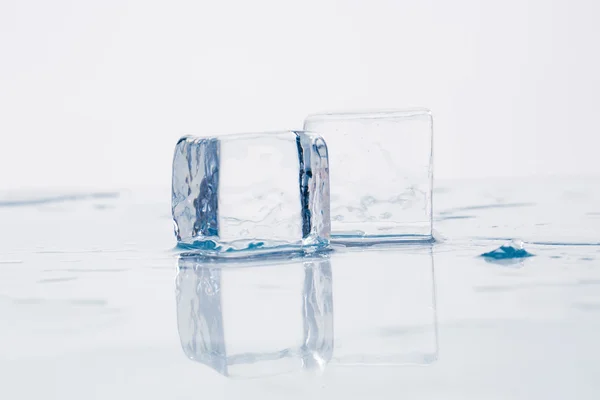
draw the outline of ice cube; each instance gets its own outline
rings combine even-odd
[[[327,141],[330,150],[332,187],[331,198],[332,241],[364,243],[384,241],[432,241],[432,189],[433,179],[432,156],[432,117],[430,111],[425,109],[399,111],[382,111],[366,113],[337,113],[311,115],[305,121],[303,129],[321,134]]]
[[[175,233],[180,247],[210,250],[226,253],[237,250],[269,250],[277,249],[322,247],[328,245],[330,234],[328,153],[325,141],[318,135],[290,131],[286,132],[229,135],[208,138],[184,137],[177,142],[173,163],[172,188],[172,213],[175,224]]]
[[[300,369],[322,369],[331,357],[333,346],[333,325],[331,268],[328,257],[322,255],[299,259],[268,258],[259,261],[223,262],[221,258],[208,258],[196,256],[183,256],[179,258],[177,282],[177,308],[178,330],[183,350],[190,359],[204,364],[229,377],[255,377],[281,374]]]

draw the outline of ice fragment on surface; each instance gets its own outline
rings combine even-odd
[[[291,260],[286,259],[263,261],[226,262],[197,256],[193,257],[180,257],[177,281],[177,308],[178,330],[183,350],[189,358],[205,365],[228,377],[253,377],[274,375],[293,371],[302,368],[315,368],[322,369],[331,358],[333,349],[333,303],[331,266],[328,257],[322,256]]]
[[[179,247],[201,249],[222,252],[241,250],[272,249],[327,246],[330,234],[329,197],[329,172],[327,146],[321,136],[300,132],[277,132],[273,133],[230,135],[211,138],[184,137],[177,143],[173,163],[172,188],[172,213]]]
[[[514,240],[509,242],[495,250],[481,254],[481,257],[497,260],[515,259],[519,259],[534,256],[534,254],[527,252],[524,247],[524,242],[519,240]]]
[[[332,217],[332,238],[338,242],[359,242],[364,243],[382,241],[428,241],[433,238],[432,225],[432,210],[433,160],[432,151],[433,123],[430,111],[424,109],[354,113],[340,113],[318,114],[307,117],[304,123],[304,130],[320,133],[327,140],[331,153],[332,175],[331,213]]]

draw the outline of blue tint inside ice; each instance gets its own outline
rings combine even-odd
[[[481,254],[481,257],[497,260],[518,259],[530,257],[534,256],[534,254],[530,253],[525,250],[523,242],[519,241],[512,241],[492,251]]]
[[[257,250],[267,252],[273,249],[328,246],[330,234],[328,157],[326,145],[322,137],[302,132],[277,132],[260,134],[232,135],[215,138],[184,137],[177,143],[173,161],[172,184],[172,213],[179,249],[220,252],[252,251]]]
[[[266,242],[262,241],[240,240],[227,243],[223,243],[212,240],[200,240],[190,243],[179,242],[173,250],[188,257],[192,256],[203,257],[209,259],[213,258],[234,259],[240,261],[254,259],[274,259],[285,258],[289,259],[307,255],[321,254],[325,254],[333,250],[328,241],[316,242],[311,246],[303,246],[298,243],[289,243],[278,241],[272,241]]]

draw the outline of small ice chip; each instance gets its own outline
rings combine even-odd
[[[481,254],[481,257],[497,260],[515,259],[519,259],[534,256],[534,254],[527,252],[524,247],[524,242],[520,240],[514,240],[492,251]]]

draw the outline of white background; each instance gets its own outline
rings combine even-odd
[[[581,174],[600,174],[599,148],[600,70],[600,4],[597,0],[413,1],[184,1],[84,1],[0,0],[0,189],[39,187],[120,187],[169,184],[172,153],[176,139],[185,133],[205,134],[301,128],[305,115],[318,111],[426,106],[434,111],[436,178],[446,178]]]

